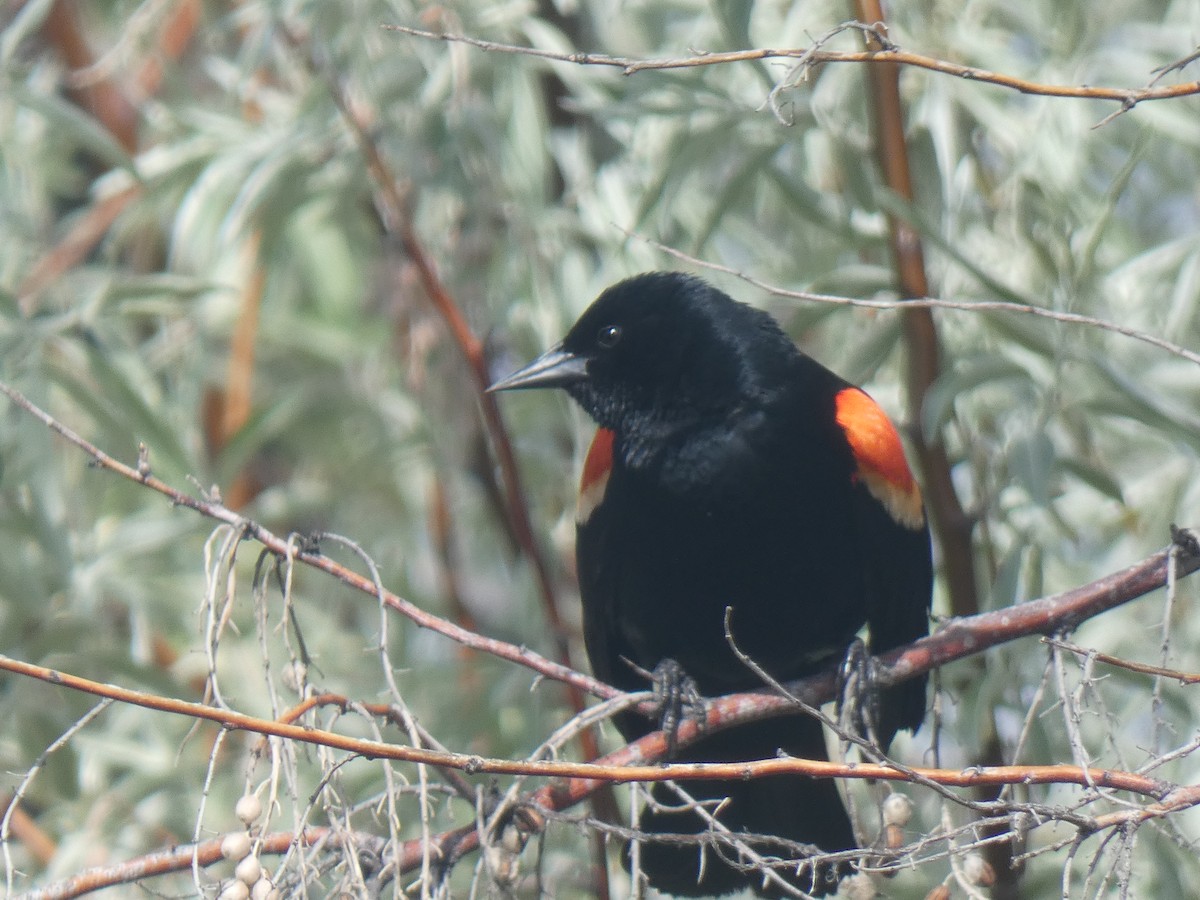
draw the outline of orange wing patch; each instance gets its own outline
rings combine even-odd
[[[923,527],[925,519],[920,490],[909,468],[899,434],[882,409],[864,392],[856,388],[845,388],[836,395],[836,419],[846,436],[858,466],[857,476],[868,490],[898,523],[913,529]]]
[[[612,466],[614,433],[610,429],[601,428],[597,430],[586,456],[581,477],[576,510],[576,524],[581,525],[586,523],[603,498]]]

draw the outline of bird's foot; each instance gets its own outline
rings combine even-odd
[[[679,727],[686,718],[703,725],[705,711],[705,702],[695,681],[687,675],[683,668],[677,661],[668,658],[661,661],[655,668],[652,674],[653,688],[658,706],[660,719],[660,729],[666,734],[669,756],[673,756],[676,749]]]
[[[839,721],[845,724],[852,733],[876,742],[876,724],[879,720],[879,701],[880,691],[877,685],[877,666],[865,643],[860,639],[855,639],[849,646],[838,673],[838,696],[836,708]]]

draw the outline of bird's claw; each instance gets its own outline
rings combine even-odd
[[[701,724],[704,720],[705,702],[695,681],[687,675],[682,666],[674,659],[664,659],[655,668],[652,674],[653,688],[660,715],[660,728],[666,735],[669,756],[673,756],[676,749],[679,727],[686,718]]]
[[[861,736],[875,740],[879,708],[879,689],[877,683],[877,664],[862,639],[855,639],[849,646],[838,672],[838,695],[836,707],[839,721],[846,723],[851,731]]]

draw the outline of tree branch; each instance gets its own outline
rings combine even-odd
[[[576,65],[619,68],[625,76],[645,71],[683,69],[771,59],[794,59],[803,61],[807,69],[828,63],[857,63],[906,65],[968,80],[991,84],[1026,94],[1065,98],[1109,100],[1122,103],[1122,112],[1144,101],[1176,98],[1200,93],[1200,80],[1168,86],[1155,86],[1161,75],[1142,88],[1125,88],[1046,84],[988,70],[955,63],[901,50],[889,43],[887,49],[845,52],[799,48],[778,49],[762,48],[728,52],[702,53],[690,56],[653,59],[614,56],[596,53],[565,53],[488,41],[461,34],[428,31],[401,25],[383,25],[384,29],[424,39],[461,43],[481,50],[516,54]],[[855,26],[870,28],[859,23],[848,23],[837,30]]]
[[[0,669],[113,700],[210,721],[226,729],[243,730],[338,749],[367,758],[385,758],[433,765],[474,774],[541,776],[559,779],[533,793],[526,803],[554,810],[567,808],[609,782],[742,778],[787,772],[812,776],[899,781],[921,779],[956,787],[996,784],[1064,783],[1129,790],[1156,798],[1158,805],[1129,812],[1121,823],[1131,825],[1194,805],[1200,798],[1200,789],[1179,788],[1141,774],[1070,766],[1003,766],[954,770],[916,768],[901,770],[890,765],[780,759],[734,764],[654,764],[667,754],[667,738],[658,731],[593,763],[497,759],[359,739],[287,722],[265,720],[222,709],[103,684],[1,656]],[[881,657],[880,683],[885,686],[1024,636],[1057,634],[1070,630],[1085,620],[1167,584],[1173,556],[1175,577],[1184,577],[1200,568],[1200,547],[1191,531],[1173,530],[1174,544],[1135,564],[1089,584],[1017,606],[950,621],[932,635]],[[315,552],[301,552],[257,524],[230,511],[215,500],[191,498],[154,477],[144,453],[135,467],[119,462],[28,401],[14,389],[0,381],[0,392],[87,454],[97,465],[163,494],[174,503],[223,522],[282,557],[291,556],[377,598],[380,594],[375,582],[350,571]],[[607,698],[621,697],[621,692],[519,647],[477,635],[430,614],[386,591],[382,600],[392,609],[467,646],[488,652]],[[796,713],[791,700],[767,693],[745,693],[710,702],[703,724],[687,721],[678,729],[677,744],[684,746],[706,733],[756,719]],[[836,676],[831,671],[787,686],[790,692],[814,707],[836,697]],[[451,861],[479,844],[473,824],[435,839]],[[1099,829],[1109,819],[1097,819]]]
[[[646,765],[666,754],[666,735],[657,731],[593,764],[542,760],[518,761],[436,751],[352,738],[323,730],[253,717],[222,709],[94,682],[74,675],[0,656],[0,669],[105,698],[211,721],[230,729],[245,730],[344,750],[370,758],[386,758],[456,768],[471,773],[549,776],[583,781],[577,785],[567,782],[543,789],[555,808],[580,799],[602,782],[681,780],[718,777],[737,778],[787,772],[822,777],[910,780],[893,766],[781,759],[751,763]],[[1181,577],[1200,568],[1200,558],[1185,540],[1134,565],[1085,586],[1010,608],[952,621],[935,634],[881,657],[880,682],[887,686],[1019,637],[1068,631],[1086,619],[1164,585],[1169,555],[1177,554],[1176,571]],[[956,786],[1004,783],[1068,783],[1107,786],[1163,798],[1170,786],[1144,776],[1068,766],[1007,766],[955,771],[913,768],[913,772],[938,783]],[[681,747],[707,733],[748,721],[795,712],[786,698],[760,693],[744,693],[712,700],[703,722],[683,722],[677,737]],[[790,684],[788,691],[815,705],[834,698],[835,674],[828,673]]]

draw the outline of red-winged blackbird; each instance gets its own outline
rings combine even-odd
[[[772,318],[695,278],[674,272],[634,277],[605,290],[558,345],[492,389],[563,387],[600,426],[585,463],[578,507],[577,553],[587,651],[596,676],[628,691],[647,686],[630,663],[648,670],[675,660],[707,697],[763,687],[760,679],[733,653],[724,630],[725,608],[732,608],[731,629],[736,645],[780,681],[802,678],[841,658],[865,622],[872,652],[881,653],[927,634],[932,573],[929,538],[922,502],[894,426],[871,398],[799,351]],[[682,785],[699,801],[727,798],[718,819],[735,832],[772,836],[834,852],[858,846],[834,781],[780,776],[751,780],[687,782]],[[764,896],[782,896],[781,888],[739,862],[736,849],[716,842],[701,852],[694,843],[647,842],[641,847],[641,865],[651,884],[663,892],[694,896],[750,888]],[[746,761],[786,754],[815,759],[827,757],[821,724],[812,717],[800,715],[763,721],[712,734],[678,752],[686,761]],[[925,679],[916,679],[886,690],[879,699],[876,734],[885,748],[899,728],[917,730],[925,714]],[[663,809],[682,806],[677,795],[659,784],[640,824],[647,832],[697,834],[709,828],[695,812]],[[830,890],[848,866],[790,866],[774,870],[792,885],[820,896]],[[616,723],[628,741],[654,730],[650,721],[629,713]],[[778,842],[748,841],[764,856],[794,859],[803,854]]]

